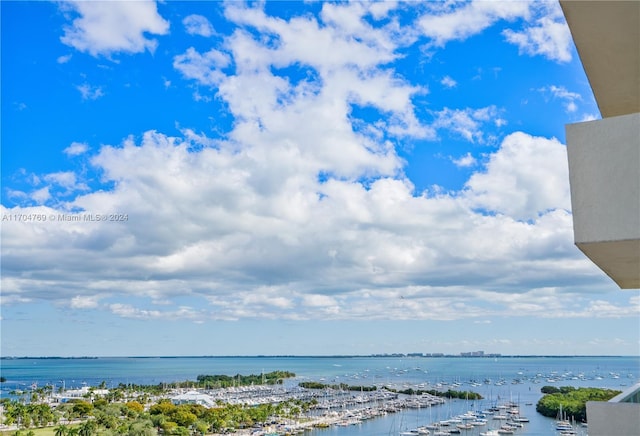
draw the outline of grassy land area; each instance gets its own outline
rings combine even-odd
[[[32,428],[24,429],[26,428],[19,429],[19,435],[26,436],[30,431],[33,432],[34,436],[54,436],[55,432],[55,428],[60,424],[57,424],[52,426],[41,428]],[[18,430],[12,429],[14,430],[4,430],[0,431],[0,436],[14,436]],[[77,427],[79,424],[73,423],[71,424],[64,424],[69,428]]]
[[[33,431],[34,436],[54,436],[55,431],[55,427],[51,426],[51,427],[40,428],[22,429],[18,432],[23,436],[27,436],[26,435],[29,431]],[[0,432],[0,436],[14,436],[18,430],[5,430]]]

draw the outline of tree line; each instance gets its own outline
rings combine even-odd
[[[4,423],[8,425],[17,425],[19,429],[13,436],[22,436],[22,431],[40,427],[54,426],[54,436],[154,436],[160,433],[172,436],[188,436],[230,431],[243,428],[249,428],[256,424],[263,424],[282,419],[294,419],[307,412],[317,404],[317,400],[290,399],[276,404],[263,404],[255,406],[226,404],[221,402],[211,408],[196,404],[174,404],[168,399],[161,399],[147,408],[139,401],[133,400],[121,403],[111,403],[103,398],[93,400],[75,400],[59,405],[54,409],[47,404],[24,404],[16,400],[3,399],[4,413]],[[27,436],[31,436],[32,431],[27,431]]]
[[[470,391],[456,391],[450,389],[446,391],[432,390],[415,390],[411,388],[399,390],[384,388],[392,392],[408,395],[417,395],[428,394],[439,397],[451,399],[453,398],[457,399],[474,400],[479,400],[484,398],[478,393]]]
[[[266,384],[271,385],[278,384],[282,384],[284,379],[295,377],[295,373],[284,371],[274,371],[266,373],[245,375],[237,374],[235,376],[221,375],[198,375],[197,377],[198,387],[207,388],[223,388],[235,386],[242,386]]]
[[[249,427],[255,424],[264,422],[268,419],[295,418],[315,405],[317,401],[288,400],[275,405],[270,404],[254,406],[234,405],[218,402],[216,407],[208,409],[200,405],[191,404],[175,405],[165,397],[147,408],[143,404],[150,404],[151,396],[160,396],[172,389],[181,387],[218,388],[259,384],[282,384],[285,378],[296,377],[294,373],[286,371],[274,371],[257,375],[199,375],[196,381],[175,382],[152,385],[120,384],[104,395],[96,396],[95,389],[106,389],[106,382],[102,382],[98,387],[91,387],[83,399],[73,399],[53,407],[43,401],[53,393],[53,386],[38,387],[29,392],[13,392],[19,399],[2,398],[1,403],[3,410],[3,424],[16,425],[19,429],[14,436],[22,436],[22,430],[55,425],[55,436],[92,436],[98,434],[102,436],[151,436],[161,433],[168,435],[185,436]],[[27,431],[27,436],[32,436],[33,431]]]
[[[325,384],[318,382],[300,382],[298,385],[301,387],[309,389],[330,389],[348,391],[354,391],[369,392],[378,390],[376,386],[363,386],[349,385],[345,383],[335,384]]]
[[[415,390],[411,388],[400,390],[393,389],[385,386],[382,388],[390,392],[408,395],[416,395],[429,394],[437,397],[476,400],[483,399],[482,395],[478,393],[470,391],[455,391],[450,389],[446,391],[430,390]],[[337,390],[362,391],[377,391],[377,386],[358,386],[348,385],[344,383],[330,385],[317,382],[301,382],[298,386],[309,389],[325,389],[329,388]]]
[[[567,386],[558,388],[551,386],[545,386],[541,388],[541,392],[545,394],[538,402],[536,406],[536,411],[545,416],[554,418],[558,417],[562,419],[566,418],[578,421],[586,421],[586,401],[608,401],[622,391],[600,388],[578,388]],[[564,416],[560,417],[560,409]]]

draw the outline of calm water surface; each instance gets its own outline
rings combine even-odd
[[[258,374],[275,370],[286,370],[296,373],[296,378],[286,382],[292,385],[308,380],[356,385],[384,385],[402,389],[410,387],[421,389],[435,388],[476,391],[486,399],[479,401],[452,400],[441,406],[418,410],[413,409],[364,422],[358,425],[312,431],[314,436],[377,436],[396,435],[401,431],[472,410],[483,409],[505,400],[520,403],[521,413],[532,421],[518,434],[535,435],[554,435],[553,420],[540,416],[535,410],[535,404],[541,397],[540,388],[544,385],[586,387],[603,387],[622,390],[640,381],[640,357],[509,357],[485,358],[374,357],[154,357],[147,358],[47,359],[0,359],[0,373],[7,381],[2,384],[0,395],[6,397],[11,390],[26,389],[35,383],[40,386],[48,384],[69,388],[106,382],[108,387],[122,383],[147,384],[191,380],[202,374]],[[482,430],[466,431],[467,436],[475,436]]]

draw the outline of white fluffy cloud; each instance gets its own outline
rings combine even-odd
[[[165,35],[169,29],[169,23],[159,15],[154,1],[137,1],[133,2],[121,1],[108,2],[100,1],[67,1],[65,5],[79,15],[71,24],[66,26],[61,41],[65,44],[95,56],[101,55],[108,56],[117,52],[138,53],[146,50],[153,52],[157,46],[157,41],[146,37],[146,33],[158,35]]]
[[[93,86],[86,83],[81,85],[76,86],[76,88],[81,94],[83,100],[96,100],[99,98],[104,96],[104,92],[101,86]]]
[[[565,148],[555,139],[536,138],[524,133],[515,133],[504,139],[499,151],[489,156],[485,172],[475,173],[467,183],[468,190],[467,194],[474,207],[481,208],[511,216],[517,219],[534,219],[550,210],[570,210],[570,196],[568,182],[568,167]]]
[[[477,163],[476,159],[472,156],[470,152],[468,152],[464,155],[457,159],[452,159],[453,162],[456,166],[461,167],[469,167],[473,166]]]
[[[49,187],[44,187],[38,189],[33,192],[32,192],[31,196],[30,196],[32,200],[39,204],[42,204],[48,201],[51,197],[50,190],[49,192]]]
[[[507,41],[518,46],[521,52],[531,55],[542,55],[549,59],[560,62],[568,62],[572,59],[571,48],[573,44],[569,28],[566,23],[559,4],[544,2],[537,6],[543,11],[543,15],[537,18],[534,23],[528,25],[523,29],[519,31],[510,29],[506,29],[503,33]]]
[[[506,41],[518,46],[521,52],[531,56],[540,55],[557,62],[567,62],[571,60],[572,41],[569,29],[565,21],[559,4],[547,2],[496,2],[479,0],[470,2],[461,7],[451,3],[436,3],[429,8],[429,13],[424,15],[418,22],[422,34],[431,39],[431,44],[440,48],[450,41],[462,40],[479,33],[500,20],[523,23],[522,28],[509,28],[502,31]]]
[[[76,187],[77,182],[75,173],[71,171],[64,172],[59,172],[48,174],[44,177],[45,181],[55,184],[68,189],[72,189]]]
[[[453,319],[459,316],[484,316],[487,304],[495,305],[496,293],[527,294],[531,288],[522,289],[523,281],[541,288],[590,271],[591,265],[576,255],[572,242],[564,146],[556,141],[517,133],[506,138],[496,152],[489,155],[483,171],[471,177],[464,192],[433,197],[417,196],[407,179],[381,174],[367,186],[354,179],[318,180],[317,153],[292,140],[239,145],[235,140],[207,144],[199,151],[189,151],[189,146],[197,137],[175,138],[149,131],[138,145],[131,138],[119,146],[104,146],[92,161],[116,189],[78,195],[71,205],[92,214],[126,213],[127,222],[53,222],[7,226],[3,230],[3,268],[37,271],[6,291],[13,298],[70,298],[75,308],[95,308],[101,304],[116,315],[137,318],[234,319],[255,315],[293,319],[383,317]],[[129,295],[154,301],[201,297],[209,303],[200,311],[185,304],[182,310],[139,309],[121,299]],[[122,295],[117,303],[89,298],[99,290],[101,295]],[[28,209],[29,213],[58,214],[50,208]],[[389,159],[364,150],[373,159]],[[457,309],[451,305],[452,298],[460,303]],[[85,288],[89,281],[99,287]]]
[[[214,48],[203,54],[198,53],[192,46],[184,53],[175,57],[173,66],[178,70],[187,78],[196,80],[201,84],[211,86],[217,86],[225,76],[219,70],[229,65],[230,59],[226,54]]]
[[[490,106],[485,108],[475,109],[468,108],[462,109],[455,109],[445,108],[435,114],[434,127],[440,129],[446,129],[459,135],[469,142],[483,144],[486,140],[483,127],[490,123],[495,123],[498,118],[499,110],[494,106]]]
[[[450,76],[446,76],[444,77],[443,77],[440,83],[446,88],[453,88],[457,86],[457,82],[452,78]]]
[[[95,295],[91,296],[77,296],[72,298],[68,306],[75,309],[93,309],[98,307],[101,296],[99,295]]]
[[[431,10],[429,14],[425,14],[419,21],[419,25],[423,34],[432,39],[434,45],[441,47],[451,40],[463,40],[482,31],[499,20],[510,20],[529,16],[529,2],[503,2],[473,1],[462,7],[449,9],[445,4],[435,4],[435,9],[441,9],[438,14]]]
[[[88,151],[89,147],[88,144],[84,143],[76,142],[72,142],[68,147],[63,150],[64,153],[69,156],[75,156],[83,154]]]
[[[538,90],[545,95],[549,95],[553,98],[562,100],[565,104],[565,108],[567,113],[571,113],[576,111],[578,107],[577,102],[582,100],[582,96],[577,93],[568,91],[564,86],[549,85],[551,86],[544,87]]]
[[[103,145],[89,157],[87,144],[73,143],[64,152],[70,156],[83,155],[107,188],[76,193],[49,206],[2,208],[4,214],[23,213],[55,218],[42,222],[17,222],[3,227],[3,301],[46,299],[77,309],[102,309],[122,317],[140,319],[234,319],[253,317],[298,319],[411,318],[451,319],[513,313],[513,309],[559,314],[566,310],[549,297],[557,283],[572,283],[565,291],[594,286],[591,282],[600,272],[573,247],[565,147],[559,141],[516,132],[501,140],[485,137],[487,124],[503,125],[498,107],[430,109],[434,121],[429,126],[416,115],[415,97],[429,95],[425,87],[411,84],[389,66],[408,39],[399,35],[392,19],[387,26],[373,27],[369,21],[388,17],[396,3],[322,4],[318,18],[305,15],[287,20],[267,16],[261,8],[229,2],[224,16],[239,26],[221,45],[207,49],[191,47],[173,57],[173,66],[201,98],[222,99],[234,120],[231,130],[218,140],[185,128],[179,137],[151,130],[137,140],[133,135],[119,144]],[[144,34],[166,34],[169,25],[158,15],[154,2],[120,3],[107,11],[103,3],[81,2],[72,5],[81,14],[66,31],[63,42],[94,55],[153,50],[157,44]],[[477,168],[460,191],[418,194],[404,172],[405,163],[397,151],[403,140],[434,139],[443,128],[486,150],[480,163],[469,153],[453,161],[458,167]],[[476,2],[452,12],[442,3],[442,14],[419,21],[421,31],[439,45],[478,33],[498,19],[528,18],[529,3]],[[50,204],[54,187],[79,190],[81,176],[61,170],[41,177],[49,185],[30,194],[36,204]],[[358,107],[380,113],[378,122],[364,123],[357,116]],[[149,309],[147,303],[166,306],[172,301],[179,308]],[[184,24],[188,26],[204,23],[193,17]],[[280,74],[284,68],[296,69],[297,74]],[[96,222],[95,216],[116,218]]]
[[[184,18],[182,22],[187,32],[192,35],[197,35],[205,37],[208,37],[213,35],[215,31],[212,25],[207,18],[201,15],[192,14]]]

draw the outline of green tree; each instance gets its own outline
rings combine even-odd
[[[165,434],[172,434],[174,430],[178,427],[178,424],[174,422],[170,421],[164,421],[161,426],[162,429]]]
[[[123,389],[119,388],[118,389],[114,389],[109,392],[105,397],[106,400],[111,403],[114,402],[120,401],[124,399],[124,393]]]
[[[93,436],[93,435],[97,429],[97,426],[94,420],[92,419],[91,419],[86,421],[79,425],[78,430],[78,436]]]
[[[209,426],[206,422],[198,420],[194,425],[194,428],[195,432],[201,435],[205,435],[209,430]]]
[[[91,403],[84,401],[80,401],[75,403],[74,404],[72,410],[75,415],[81,417],[86,417],[91,414],[93,410],[93,406]]]
[[[190,436],[190,430],[184,427],[178,426],[172,431],[171,435],[176,436]]]
[[[94,408],[99,409],[104,409],[109,403],[107,399],[105,398],[99,398],[93,401]]]
[[[150,407],[149,412],[152,414],[157,414],[170,415],[176,410],[177,406],[173,404],[170,400],[163,399],[156,404]]]
[[[137,416],[138,415],[144,411],[144,406],[137,401],[130,401],[126,403],[125,402],[125,406],[129,411],[133,412],[133,416]]]
[[[563,415],[574,419],[580,421],[586,420],[586,401],[607,401],[620,393],[620,391],[596,388],[584,388],[562,387],[556,392],[544,395],[538,402],[536,406],[537,412],[548,417],[557,417],[562,407]]]
[[[27,412],[29,416],[32,423],[36,426],[43,427],[47,425],[51,422],[54,422],[56,418],[52,411],[50,406],[46,404],[29,404],[27,407]]]
[[[10,425],[16,424],[16,425],[20,426],[20,419],[23,413],[25,407],[22,403],[12,400],[4,404],[4,414],[5,424]]]
[[[213,431],[218,432],[224,428],[224,424],[223,409],[221,408],[214,408],[210,409],[207,409],[203,417],[204,421],[209,424],[209,425]]]
[[[127,432],[127,436],[154,436],[155,432],[153,425],[151,421],[147,419],[139,419],[134,421],[130,424]]]
[[[67,425],[61,424],[56,427],[54,432],[54,436],[67,436],[68,430],[69,429]]]
[[[174,412],[171,416],[173,420],[180,426],[187,428],[196,422],[197,416],[189,411],[185,408],[180,408]]]
[[[107,410],[94,413],[97,425],[103,427],[106,429],[116,429],[120,423],[118,417],[120,415],[113,415],[107,408]]]

